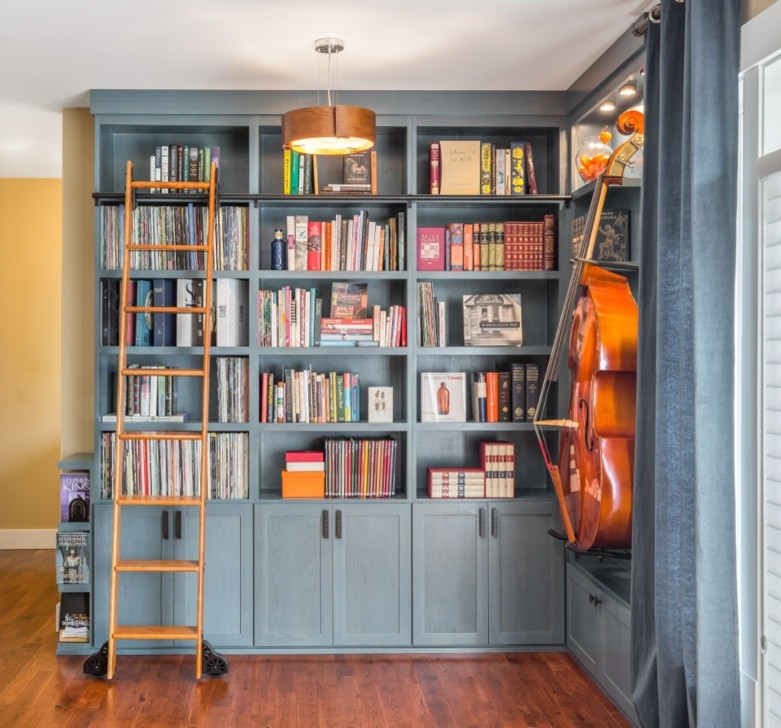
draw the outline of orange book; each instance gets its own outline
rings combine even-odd
[[[486,409],[488,422],[499,422],[499,373],[495,371],[491,372],[486,372]]]
[[[464,265],[464,270],[473,270],[473,225],[467,222],[464,226],[464,247],[463,251]]]
[[[321,471],[295,471],[281,470],[282,488],[282,498],[316,498],[320,499],[324,498],[325,492],[325,473]]]

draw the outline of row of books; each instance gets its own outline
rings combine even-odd
[[[204,315],[200,313],[187,313],[153,312],[149,313],[127,313],[125,323],[125,343],[129,346],[147,347],[152,346],[203,346]],[[247,315],[248,281],[234,278],[217,278],[213,290],[211,343],[220,346],[246,346],[248,342],[248,320]],[[128,279],[127,299],[137,306],[202,308],[204,300],[204,283],[203,279],[167,278],[144,279]],[[117,346],[119,338],[119,313],[120,279],[102,279],[101,284],[101,344],[105,346]]]
[[[281,375],[269,371],[260,373],[260,422],[292,423],[347,423],[360,421],[360,385],[358,373],[336,372],[319,373],[310,369],[300,370],[285,368]]]
[[[219,167],[220,153],[220,146],[199,146],[177,143],[156,146],[154,155],[150,155],[150,181],[158,181],[209,182],[211,175],[211,165],[214,161]],[[159,190],[163,193],[168,193],[169,189]]]
[[[333,498],[392,498],[395,494],[398,444],[394,438],[361,438],[344,437],[340,438],[324,438],[325,482],[325,496]]]
[[[249,419],[248,389],[249,373],[249,361],[247,357],[216,357],[217,409],[217,419],[219,423],[247,423]]]
[[[122,488],[122,495],[156,495],[197,496],[199,492],[200,476],[200,441],[182,440],[132,440],[124,443],[124,460]],[[208,498],[247,498],[249,493],[249,479],[248,466],[249,446],[248,433],[209,433],[208,467],[209,473]],[[101,498],[111,499],[112,493],[116,440],[115,433],[107,432],[102,435],[100,445],[100,486]]]
[[[515,450],[512,443],[504,441],[482,441],[479,445],[481,467],[427,467],[427,493],[430,498],[457,499],[468,498],[513,498],[515,489]]]
[[[304,154],[292,149],[283,149],[283,194],[289,195],[310,194],[316,194],[318,190],[318,172],[316,155]]]
[[[539,397],[540,377],[540,365],[536,362],[513,362],[508,371],[444,372],[420,372],[420,422],[466,422],[471,404],[471,421],[491,423],[531,421],[534,417]],[[469,388],[469,404],[467,398],[467,384]]]
[[[185,205],[140,205],[135,208],[132,229],[134,243],[161,245],[185,244],[190,245],[203,245],[207,242],[208,210],[205,206],[191,203]],[[217,208],[213,268],[219,270],[247,270],[249,266],[249,227],[247,206],[225,206]],[[117,270],[123,267],[125,211],[124,205],[105,205],[100,207],[100,262],[103,270]],[[205,257],[202,251],[180,251],[153,250],[149,251],[133,251],[131,258],[132,268],[142,270],[205,270]]]
[[[86,592],[75,592],[69,591],[60,593],[60,601],[57,605],[56,612],[56,621],[58,632],[58,641],[64,643],[85,643],[90,641],[90,615],[89,604],[90,594]]]
[[[422,226],[417,228],[417,270],[422,271],[521,271],[555,270],[555,218],[551,213],[538,221],[511,221],[495,223],[453,223],[443,226]]]
[[[58,531],[56,535],[56,549],[55,553],[56,563],[56,580],[58,584],[90,584],[89,533],[80,531]]]
[[[103,415],[102,422],[116,422],[116,411],[121,411],[126,421],[158,421],[183,422],[189,420],[189,414],[178,412],[178,395],[179,383],[178,378],[161,374],[142,373],[125,376],[124,399],[119,408],[115,406],[113,414]],[[128,366],[129,369],[148,372],[172,367],[166,367],[155,365],[140,365],[135,363]]]
[[[469,377],[472,420],[476,422],[520,422],[533,420],[539,396],[540,382],[540,365],[536,362],[512,362],[509,371],[470,372]]]
[[[283,193],[292,195],[305,194],[353,195],[376,194],[378,185],[377,150],[371,150],[343,155],[341,159],[341,176],[334,179],[321,180],[318,159],[316,155],[303,154],[291,149],[284,149],[283,154]]]
[[[65,471],[60,473],[59,491],[60,495],[60,522],[89,522],[90,484],[90,471]]]
[[[280,269],[300,271],[312,270],[353,271],[397,271],[405,269],[405,227],[406,213],[402,211],[382,222],[369,219],[368,211],[363,210],[351,216],[336,214],[331,221],[311,220],[308,215],[286,215],[285,235],[286,247],[284,256],[278,263]]]
[[[537,194],[538,190],[531,143],[524,141],[514,141],[506,148],[498,147],[495,143],[478,140],[439,140],[431,143],[429,149],[430,193],[445,195],[514,195]]]

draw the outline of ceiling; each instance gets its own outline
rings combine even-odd
[[[5,0],[0,28],[0,177],[59,177],[61,173],[61,109],[89,105],[89,89],[327,90],[326,58],[312,49],[315,39],[331,36],[344,39],[346,48],[338,58],[337,90],[565,90],[652,4],[645,0],[343,0],[325,3],[314,0],[136,0],[121,2],[106,0]]]

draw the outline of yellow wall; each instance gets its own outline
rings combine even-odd
[[[58,519],[58,473],[56,465],[60,454],[60,364],[61,330],[60,316],[62,216],[62,182],[58,179],[0,179],[0,529],[36,529],[56,527]]]

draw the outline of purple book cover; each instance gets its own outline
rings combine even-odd
[[[85,522],[89,520],[90,480],[89,472],[68,472],[60,474],[61,522]]]

